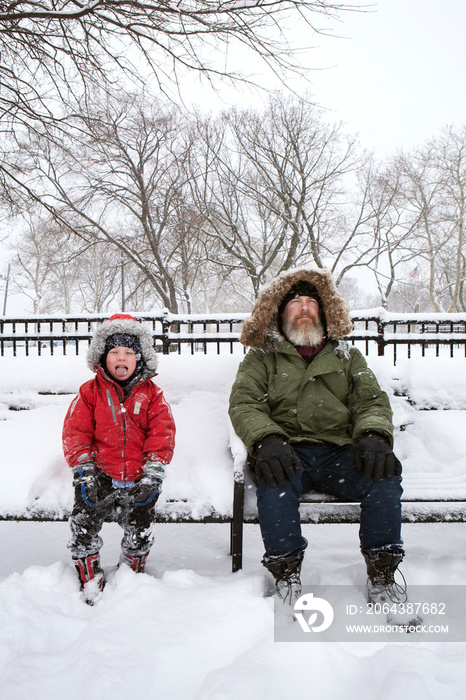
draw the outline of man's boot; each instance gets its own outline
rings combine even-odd
[[[373,555],[363,554],[366,564],[368,577],[367,586],[367,594],[368,602],[375,603],[395,603],[406,602],[407,597],[406,590],[406,584],[403,577],[403,583],[399,584],[395,582],[395,573],[404,556],[402,552],[393,552],[386,550],[380,550]]]
[[[381,550],[370,555],[363,553],[366,564],[368,577],[367,586],[367,601],[373,605],[374,614],[385,614],[388,624],[411,627],[418,625],[422,622],[421,618],[413,614],[408,605],[407,586],[403,574],[399,572],[402,580],[401,584],[395,581],[395,574],[404,556],[404,552],[385,550]]]
[[[124,564],[130,568],[137,573],[142,573],[144,572],[147,559],[149,552],[147,552],[144,554],[136,556],[131,555],[121,550],[119,565]]]
[[[292,607],[301,595],[301,584],[300,575],[303,557],[304,556],[290,556],[267,563],[266,567],[274,577],[275,581],[275,586],[274,591],[277,596],[283,603]]]
[[[88,605],[93,605],[100,599],[105,583],[104,572],[100,565],[100,557],[99,552],[82,558],[74,558],[73,560],[80,582],[80,586],[83,593],[83,599]]]

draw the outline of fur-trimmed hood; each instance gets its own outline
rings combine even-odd
[[[100,365],[100,361],[105,349],[107,339],[112,335],[116,333],[122,333],[135,336],[139,339],[144,366],[152,376],[156,373],[158,362],[158,358],[153,346],[153,339],[147,327],[133,317],[127,314],[115,314],[105,321],[97,327],[90,344],[87,355],[87,363],[90,369],[94,371],[95,365]]]
[[[325,315],[328,338],[342,339],[351,332],[353,326],[348,305],[337,289],[330,271],[321,269],[309,269],[303,268],[286,271],[280,274],[269,284],[263,288],[257,300],[251,316],[244,322],[240,340],[243,345],[269,352],[279,351],[284,341],[284,336],[280,333],[278,325],[278,310],[280,303],[293,286],[300,281],[304,280],[314,285],[319,295]]]

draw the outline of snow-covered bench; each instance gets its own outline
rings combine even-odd
[[[403,478],[402,519],[404,523],[451,523],[466,522],[466,471],[457,471],[449,475],[441,470],[436,472],[422,471],[411,473],[405,473]],[[232,565],[234,571],[242,567],[243,537],[243,524],[258,524],[258,520],[255,495],[255,486],[252,479],[245,447],[236,435],[232,432],[230,440],[234,464],[235,481],[232,528]],[[302,524],[354,524],[359,522],[360,508],[358,503],[344,502],[330,495],[310,491],[302,496],[300,514]]]
[[[402,519],[404,523],[449,523],[466,522],[466,497],[456,497],[437,495],[431,495],[415,497],[407,495],[402,498]],[[360,507],[358,503],[343,502],[330,495],[311,491],[303,495],[301,499],[300,517],[303,524],[353,524],[359,522],[360,512]],[[232,531],[231,550],[233,571],[242,568],[243,538],[243,524],[259,524],[253,497],[248,497],[248,487],[254,492],[254,488],[246,474],[241,475],[239,469],[236,474],[233,511],[235,515],[231,525]],[[466,477],[462,486],[466,488]]]
[[[167,499],[157,511],[156,521],[160,523],[229,524],[231,564],[233,573],[242,568],[243,548],[243,529],[245,524],[259,524],[255,504],[255,488],[248,472],[245,458],[241,461],[236,453],[231,511],[224,513],[213,510],[203,514],[195,513],[187,501]],[[449,494],[441,487],[442,475],[431,479],[429,485],[417,490],[419,496],[412,495],[416,488],[416,484],[408,478],[404,483],[406,494],[403,498],[403,523],[445,523],[466,522],[466,498]],[[360,504],[343,502],[327,494],[308,492],[301,500],[301,523],[306,524],[353,524],[359,522]],[[30,507],[21,512],[8,511],[0,513],[0,520],[19,521],[66,521],[70,515],[68,510],[59,512],[38,508]],[[456,485],[463,493],[466,489],[466,477]]]
[[[157,509],[157,520],[162,523],[221,523],[229,526],[233,571],[242,567],[243,525],[257,522],[254,486],[245,467],[246,454],[244,446],[230,429],[228,417],[228,396],[241,355],[200,356],[175,356],[162,357],[157,379],[173,409],[177,430],[177,446]],[[0,377],[0,520],[67,520],[72,503],[71,478],[61,452],[61,428],[65,412],[78,386],[90,376],[82,357],[2,358],[2,373]],[[404,521],[409,522],[464,522],[466,518],[466,402],[464,395],[466,368],[464,359],[424,359],[394,366],[384,358],[374,358],[371,363],[383,386],[390,394],[395,416],[397,453],[404,465]],[[359,516],[359,504],[339,503],[329,497],[309,494],[302,506],[303,523],[357,523]]]
[[[200,515],[194,514],[186,501],[166,500],[163,507],[158,509],[156,515],[156,522],[159,523],[228,524],[230,533],[230,543],[229,552],[232,557],[232,571],[236,571],[242,567],[242,536],[243,532],[242,509],[244,489],[242,482],[234,482],[234,494],[232,498],[232,512],[224,514],[211,509],[208,514]],[[7,510],[0,513],[0,521],[31,522],[35,521],[44,522],[66,522],[70,514],[69,510],[56,511],[30,507],[23,511],[13,511]]]
[[[71,475],[62,454],[61,433],[64,415],[79,385],[91,377],[83,357],[37,357],[3,358],[0,377],[0,494],[0,521],[67,521],[73,504]],[[172,408],[177,428],[175,456],[168,470],[162,494],[157,505],[157,522],[162,523],[225,524],[230,530],[230,552],[238,551],[235,532],[242,529],[242,523],[234,519],[233,504],[241,501],[232,494],[237,485],[233,478],[231,453],[229,447],[228,395],[241,354],[220,356],[181,356],[173,355],[161,357],[157,382],[162,388]],[[233,570],[240,568],[233,557]]]

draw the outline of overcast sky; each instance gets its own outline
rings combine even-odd
[[[464,36],[466,24],[466,3],[462,0],[380,0],[364,13],[346,13],[341,23],[332,22],[327,25],[335,36],[311,36],[301,21],[293,37],[297,46],[307,47],[302,56],[303,64],[316,68],[312,75],[315,100],[339,121],[345,122],[350,133],[359,135],[362,145],[382,158],[391,154],[399,147],[409,149],[438,134],[444,125],[466,126],[466,93],[464,82],[466,63],[466,42]],[[219,101],[196,88],[190,99],[199,101],[203,108],[218,107]],[[246,100],[230,89],[224,96],[223,106]],[[0,273],[6,273],[6,258],[0,246]],[[306,89],[304,81],[295,80],[294,87],[297,92]],[[0,280],[0,301],[3,297],[4,280]],[[184,96],[189,103],[189,80]],[[264,99],[256,96],[253,101],[257,105]]]
[[[464,85],[464,75],[466,67],[466,3],[462,0],[381,0],[367,7],[367,12],[343,13],[341,22],[327,22],[328,29],[334,36],[311,35],[304,22],[299,22],[293,34],[293,46],[306,48],[302,55],[302,63],[315,68],[311,75],[316,102],[331,111],[337,121],[344,121],[352,134],[359,133],[362,144],[381,158],[392,153],[397,147],[410,148],[437,134],[447,124],[466,125],[466,91]],[[244,103],[244,98],[229,90],[223,94],[226,103]],[[297,93],[306,88],[305,81],[296,79],[292,83]],[[209,106],[209,97],[202,95],[202,107]],[[212,107],[218,106],[218,100],[211,98]],[[264,96],[251,100],[257,105]],[[189,92],[189,81],[185,95]]]
[[[424,141],[437,133],[445,124],[466,125],[466,91],[464,85],[466,65],[466,5],[463,0],[380,0],[371,13],[347,15],[339,33],[348,39],[324,39],[314,53],[322,59],[322,65],[335,65],[332,69],[321,71],[314,78],[315,94],[321,104],[334,110],[337,116],[347,122],[352,132],[359,132],[363,145],[375,149],[378,155],[382,156],[397,147],[409,148]]]

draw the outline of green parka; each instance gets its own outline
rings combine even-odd
[[[338,337],[348,333],[352,326],[346,304],[336,289],[328,271],[298,270],[280,276],[262,292],[251,317],[245,322],[241,339],[250,349],[241,363],[231,392],[229,413],[235,431],[253,456],[255,443],[268,434],[282,435],[287,442],[329,443],[340,445],[352,445],[354,436],[370,429],[383,435],[393,444],[392,412],[387,394],[381,390],[377,380],[360,351]],[[321,298],[329,340],[323,350],[308,364],[278,330],[277,314],[279,303],[292,286],[303,278],[314,284]]]

